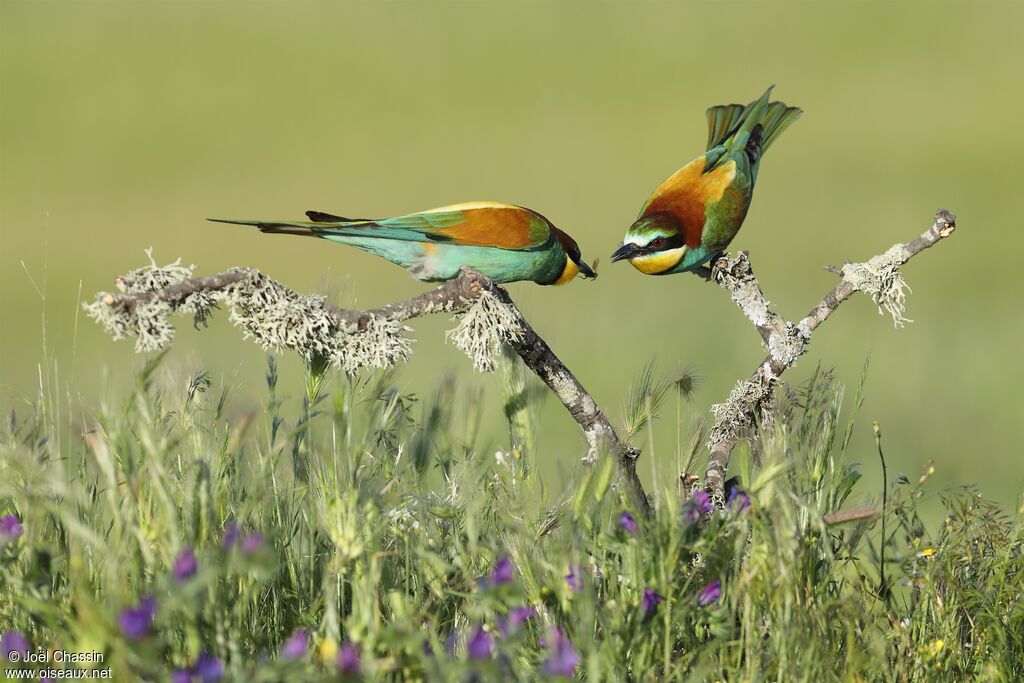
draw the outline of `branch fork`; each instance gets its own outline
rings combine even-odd
[[[434,313],[462,314],[458,327],[448,337],[472,358],[478,371],[492,370],[501,343],[508,344],[561,401],[581,429],[589,446],[584,462],[591,465],[605,447],[615,455],[622,485],[636,508],[646,513],[651,509],[634,466],[640,450],[622,441],[591,395],[527,321],[506,290],[475,270],[463,268],[462,274],[435,289],[406,300],[361,312],[328,305],[322,296],[302,296],[254,269],[236,268],[212,276],[192,277],[192,270],[177,263],[158,268],[150,255],[151,265],[115,280],[121,293],[102,292],[83,308],[116,338],[137,335],[137,351],[155,350],[170,344],[174,331],[166,316],[173,312],[193,313],[198,326],[220,302],[232,307],[231,320],[265,348],[292,348],[308,359],[319,354],[352,373],[361,366],[384,367],[410,356],[409,340],[403,336],[403,321]]]
[[[842,268],[825,267],[843,279],[805,317],[796,322],[787,321],[773,311],[754,273],[747,252],[740,252],[735,256],[723,254],[706,267],[697,270],[696,274],[728,291],[730,296],[760,335],[768,353],[749,378],[740,382],[725,402],[711,407],[715,419],[708,442],[709,458],[703,486],[720,507],[725,501],[725,477],[731,453],[738,441],[749,436],[757,426],[771,419],[770,405],[774,390],[782,373],[794,364],[805,351],[814,331],[854,292],[861,291],[871,296],[881,313],[888,312],[898,328],[908,321],[903,315],[907,286],[899,269],[914,256],[953,234],[956,228],[956,216],[941,208],[936,214],[932,226],[911,242],[895,244],[887,251],[861,263],[845,263]]]

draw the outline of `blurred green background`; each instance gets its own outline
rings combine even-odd
[[[706,106],[753,99],[774,82],[777,97],[806,111],[766,156],[751,213],[733,248],[748,249],[768,296],[789,319],[803,315],[836,281],[821,265],[865,258],[922,232],[939,206],[958,213],[960,229],[952,240],[914,260],[904,271],[912,288],[906,329],[898,330],[863,296],[851,301],[814,336],[810,352],[787,379],[801,381],[820,363],[835,369],[852,394],[865,359],[871,357],[864,410],[852,451],[874,482],[877,471],[869,420],[881,420],[892,469],[915,477],[931,459],[942,483],[978,483],[984,493],[1011,506],[1024,481],[1021,457],[1024,372],[1018,349],[1024,332],[1018,262],[1024,243],[1017,207],[1023,158],[1021,3],[469,3],[3,2],[0,26],[0,376],[5,410],[37,395],[41,376],[56,377],[76,405],[123,397],[142,362],[127,342],[114,343],[79,311],[79,303],[144,261],[149,245],[161,263],[180,256],[207,274],[235,265],[255,266],[301,291],[336,291],[336,303],[374,307],[427,289],[390,264],[342,246],[257,233],[203,221],[205,217],[288,218],[312,208],[352,215],[394,215],[465,200],[494,199],[535,207],[578,239],[587,258],[602,257],[601,279],[554,289],[521,283],[510,288],[521,308],[614,419],[619,417],[630,380],[653,357],[664,374],[694,364],[705,380],[686,412],[695,416],[723,398],[763,357],[758,337],[722,291],[693,277],[649,278],[606,260],[652,188],[704,149]],[[183,318],[169,363],[236,383],[235,410],[260,407],[265,355],[220,317],[201,335]],[[468,361],[442,339],[448,320],[415,320],[416,353],[400,373],[400,385],[425,397],[443,372],[493,390],[485,423],[495,449],[506,443],[496,377],[474,376]],[[553,398],[543,404],[538,455],[554,477],[570,470],[585,448],[575,426]],[[674,476],[675,408],[655,427],[654,456],[640,467],[645,478]],[[303,394],[300,365],[288,358],[282,379],[295,407]]]

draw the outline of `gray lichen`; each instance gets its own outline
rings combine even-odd
[[[207,293],[198,294],[194,303],[187,300],[177,305],[157,299],[142,302],[131,309],[111,306],[103,300],[107,295],[100,293],[92,303],[83,303],[83,308],[88,315],[102,325],[107,333],[117,340],[132,336],[136,337],[135,350],[140,353],[160,350],[170,345],[174,337],[174,328],[167,318],[175,309],[194,313],[197,323],[205,321],[210,311],[216,304]],[[191,277],[195,266],[183,266],[180,259],[163,267],[156,265],[151,248],[145,251],[150,263],[116,279],[116,285],[122,294],[143,294],[160,290],[179,283]]]
[[[778,363],[788,367],[793,365],[805,349],[809,334],[798,326],[786,321],[784,334],[773,331],[769,336],[767,346],[772,358]]]
[[[459,325],[446,333],[446,338],[461,350],[473,361],[474,369],[479,372],[490,372],[494,370],[501,354],[502,344],[522,339],[522,332],[515,315],[508,307],[489,292],[483,291],[469,308],[458,319]]]
[[[907,292],[911,291],[898,268],[908,257],[905,245],[897,244],[887,251],[863,263],[846,264],[842,270],[843,278],[857,290],[869,294],[878,307],[880,316],[886,312],[892,317],[895,327],[901,327],[908,322],[913,322],[904,316]]]
[[[715,424],[709,436],[708,447],[710,448],[719,443],[744,437],[755,425],[755,419],[764,424],[771,421],[771,398],[774,386],[778,380],[764,364],[752,377],[741,381],[736,385],[725,402],[713,405],[711,411],[715,418]]]
[[[198,328],[222,302],[230,309],[230,320],[264,349],[295,351],[308,361],[314,358],[328,358],[332,364],[351,374],[364,367],[383,368],[408,359],[411,352],[411,341],[404,334],[409,328],[398,322],[371,316],[363,329],[349,333],[340,327],[322,296],[304,296],[252,269],[229,271],[233,273],[243,272],[246,277],[221,289],[207,289],[189,293],[178,298],[168,295],[166,289],[190,279],[195,266],[185,267],[178,261],[163,267],[157,266],[149,250],[150,264],[117,279],[117,287],[124,295],[144,295],[162,292],[163,296],[140,299],[132,305],[124,305],[108,294],[99,293],[94,302],[83,304],[83,309],[115,339],[136,336],[135,350],[140,353],[166,348],[173,341],[174,328],[168,317],[173,313],[191,313]]]

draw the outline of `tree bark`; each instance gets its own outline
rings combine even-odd
[[[888,268],[894,271],[918,254],[952,234],[956,227],[955,216],[944,209],[937,212],[932,226],[911,242],[895,244],[886,252],[861,263],[847,263],[841,268],[828,268],[844,278],[799,322],[788,322],[772,310],[752,270],[747,253],[741,252],[735,257],[723,255],[706,268],[697,271],[698,275],[717,284],[730,293],[732,299],[759,333],[769,353],[748,379],[740,383],[727,400],[713,409],[716,417],[709,439],[709,456],[704,485],[714,501],[721,506],[725,501],[724,483],[732,450],[741,439],[749,435],[765,414],[775,387],[782,373],[793,365],[806,350],[813,332],[846,300],[856,291],[870,291],[881,307],[884,294],[865,286],[859,274]],[[898,325],[902,320],[894,312],[894,318]]]

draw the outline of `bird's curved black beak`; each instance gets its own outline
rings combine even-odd
[[[581,259],[574,262],[578,268],[581,275],[585,278],[589,279],[593,279],[597,277],[597,272],[592,268],[584,261]]]
[[[623,243],[611,256],[611,261],[614,262],[632,258],[638,254],[640,250],[638,246],[632,243]]]

